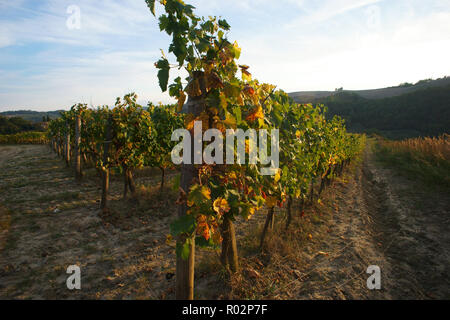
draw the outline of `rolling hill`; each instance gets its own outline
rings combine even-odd
[[[21,110],[17,111],[12,111],[0,112],[0,116],[2,116],[6,118],[13,118],[17,117],[26,120],[37,123],[43,121],[43,117],[47,117],[47,116],[51,119],[55,119],[59,117],[62,110],[52,111],[46,112],[42,112],[27,110]]]
[[[445,77],[440,79],[434,80],[429,79],[420,81],[414,85],[407,83],[398,86],[378,89],[362,90],[352,90],[330,91],[306,91],[294,92],[289,94],[297,103],[311,103],[316,102],[321,99],[323,99],[341,92],[354,93],[361,97],[368,99],[377,99],[388,98],[402,95],[427,88],[440,87],[450,85],[450,77]]]
[[[415,85],[406,84],[402,86],[382,89],[357,91],[349,91],[345,90],[332,92],[300,92],[289,94],[297,103],[305,103],[324,104],[328,109],[328,118],[337,115],[343,117],[346,121],[348,129],[354,132],[377,133],[392,139],[401,139],[420,136],[437,136],[441,134],[450,132],[450,77],[436,80],[424,80]]]

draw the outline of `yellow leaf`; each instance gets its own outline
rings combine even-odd
[[[264,119],[264,114],[263,110],[261,106],[259,106],[252,110],[252,112],[247,116],[246,120],[254,122],[256,119]]]
[[[201,192],[205,198],[210,199],[211,199],[211,193],[210,189],[204,186],[203,186],[201,190]]]
[[[270,208],[275,207],[277,202],[277,199],[276,198],[272,196],[268,196],[266,199],[266,205]]]
[[[214,211],[220,215],[222,215],[230,210],[229,204],[228,203],[226,199],[221,198],[217,198],[214,202],[213,205]]]
[[[238,105],[243,106],[245,104],[243,99],[242,96],[243,95],[239,95],[237,98],[237,101]]]
[[[180,91],[180,94],[178,98],[178,106],[177,110],[178,112],[182,111],[183,106],[186,100],[186,96],[184,92],[182,91]]]
[[[227,101],[226,96],[222,91],[220,94],[220,105],[222,109],[223,107],[224,111],[227,107]]]
[[[192,130],[194,128],[194,124],[195,118],[193,114],[187,114],[185,118],[185,128],[188,130]]]
[[[242,69],[241,72],[242,70],[242,80],[246,81],[250,81],[252,80],[252,76],[251,73],[246,70]]]
[[[274,179],[275,183],[277,183],[281,178],[281,169],[278,169],[277,173],[275,174]]]
[[[235,172],[231,172],[230,174],[229,172],[228,178],[231,180],[237,179],[236,173]]]
[[[236,126],[236,121],[235,117],[228,112],[226,114],[226,119],[222,122],[229,128],[233,128],[233,130]]]

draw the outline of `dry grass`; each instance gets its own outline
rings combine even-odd
[[[426,157],[430,159],[434,159],[437,161],[450,161],[450,135],[446,134],[436,138],[431,138],[427,137],[423,138],[410,139],[401,141],[382,141],[381,144],[383,146],[389,148],[398,152],[407,152],[416,157]]]
[[[203,253],[196,268],[196,299],[240,299],[249,300],[296,299],[294,291],[298,291],[303,282],[315,276],[304,271],[310,267],[312,261],[321,256],[321,241],[330,233],[329,224],[335,209],[335,201],[333,192],[331,190],[323,194],[322,200],[306,207],[302,212],[297,204],[293,206],[293,219],[288,231],[285,227],[286,221],[285,208],[277,208],[275,215],[275,222],[274,229],[268,232],[262,251],[260,247],[260,238],[265,218],[266,211],[257,212],[258,223],[253,223],[242,235],[238,235],[238,244],[240,271],[231,275],[222,267],[218,256],[220,252]],[[245,227],[238,222],[236,228]],[[337,181],[341,183],[342,178]]]
[[[440,185],[450,187],[450,135],[445,134],[436,138],[431,138],[427,137],[423,138],[410,139],[402,141],[397,141],[379,140],[377,150],[378,160],[392,166],[396,167],[403,173],[413,178],[418,178],[429,185]]]

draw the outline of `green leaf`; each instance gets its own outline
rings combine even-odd
[[[237,122],[236,118],[230,113],[228,112],[225,113],[226,118],[224,122],[224,124],[226,124],[228,126],[232,127],[236,126]]]
[[[224,33],[221,29],[218,33],[218,36],[219,40],[222,40],[224,36]]]
[[[190,192],[188,196],[188,200],[193,203],[197,205],[199,205],[211,199],[211,192],[209,188],[205,186],[195,185],[191,187]]]
[[[208,240],[207,240],[202,236],[200,237],[196,237],[195,241],[196,245],[202,248],[216,248],[217,246],[211,238]]]
[[[240,58],[241,52],[241,47],[240,49],[237,43],[237,42],[236,42],[232,45],[231,50],[232,54],[233,52],[234,58],[238,60]]]
[[[170,226],[170,231],[171,235],[175,237],[180,235],[183,234],[192,234],[195,230],[196,226],[195,225],[196,222],[194,217],[191,215],[186,215],[179,218],[173,222]]]
[[[173,187],[172,187],[174,191],[180,190],[179,189],[180,185],[181,175],[179,174],[177,174],[173,180]]]
[[[160,69],[158,73],[159,84],[163,92],[167,91],[168,82],[169,78],[169,74],[170,68],[168,60],[163,58],[164,59],[159,60],[156,65],[157,68]]]
[[[242,120],[242,112],[240,107],[234,107],[233,110],[233,112],[235,116],[237,124],[238,126],[241,122]]]
[[[169,52],[173,52],[177,58],[177,60],[180,66],[182,66],[187,55],[187,45],[188,41],[185,37],[177,35],[174,34],[172,43],[171,44],[169,48]]]
[[[147,5],[149,8],[152,14],[155,16],[155,1],[157,0],[146,0]]]
[[[207,32],[212,33],[214,32],[214,24],[211,20],[207,21],[201,25],[202,29]]]
[[[199,38],[199,42],[196,46],[198,50],[198,51],[202,53],[207,51],[208,50],[210,46],[210,42],[205,38]]]
[[[159,23],[160,31],[166,30],[169,25],[170,22],[168,17],[165,15],[161,15],[159,18]]]
[[[181,90],[183,90],[182,82],[180,77],[177,77],[174,81],[174,83],[173,84],[169,86],[169,95],[172,97],[178,97]]]
[[[177,256],[181,257],[183,260],[187,260],[189,258],[190,250],[190,244],[191,240],[187,238],[184,244],[180,244],[178,241],[176,247],[176,252]]]
[[[230,26],[225,19],[219,19],[218,23],[221,28],[228,31],[228,29],[229,31],[231,27]]]

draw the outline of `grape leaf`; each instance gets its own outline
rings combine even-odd
[[[159,85],[163,92],[167,91],[168,82],[169,78],[169,74],[170,68],[168,60],[163,58],[164,59],[160,59],[156,64],[156,68],[160,69],[158,73]]]

